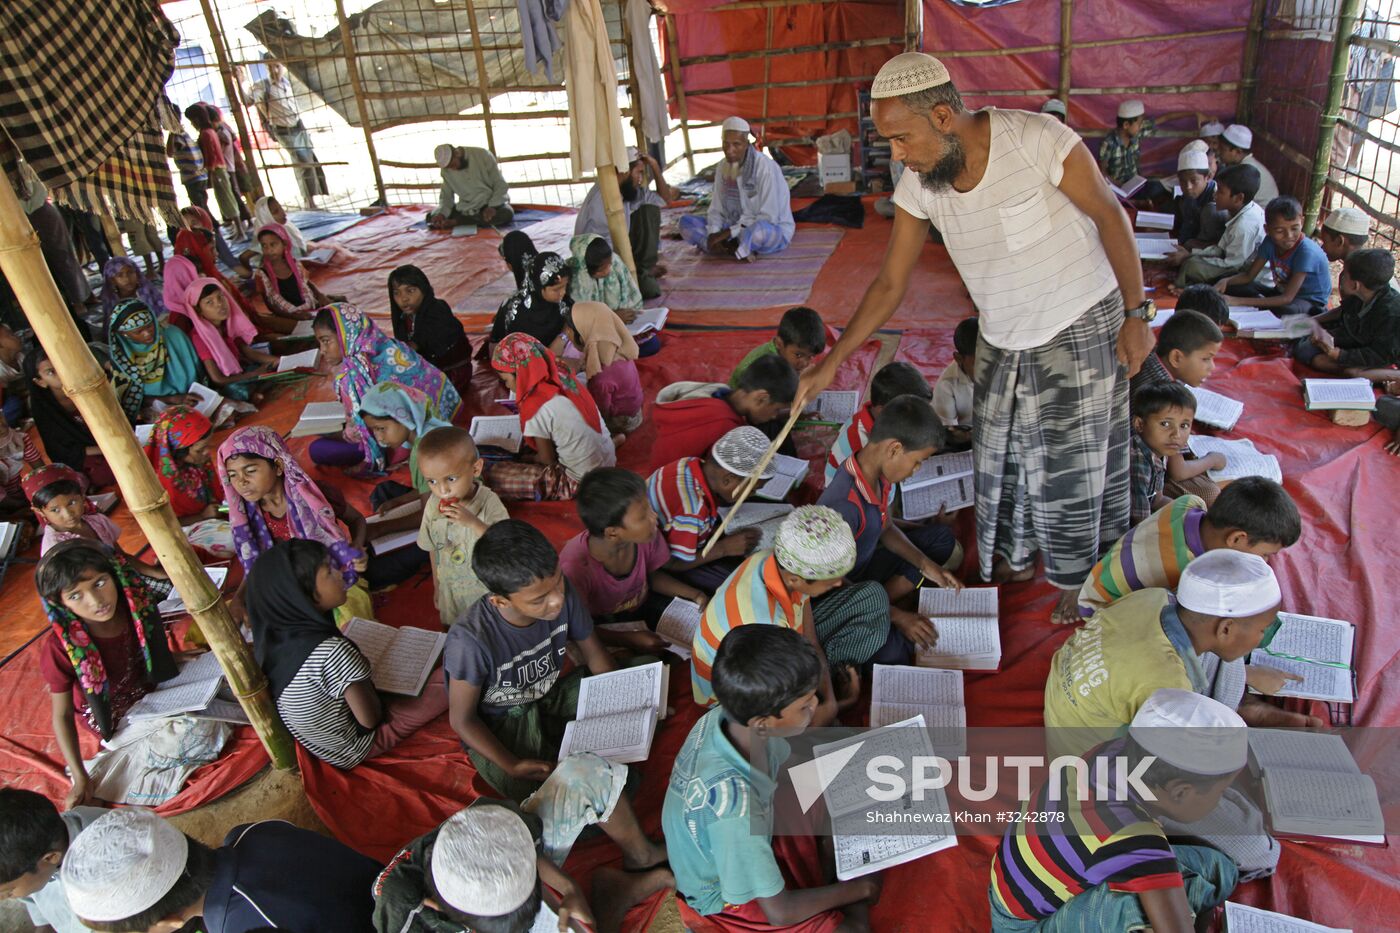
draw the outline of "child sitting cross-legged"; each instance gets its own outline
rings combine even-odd
[[[923,461],[940,450],[944,439],[943,426],[927,400],[903,395],[886,404],[872,426],[866,445],[844,463],[818,502],[836,511],[850,528],[856,543],[856,563],[846,576],[852,585],[812,600],[817,633],[833,662],[909,664],[914,647],[930,648],[938,637],[933,624],[905,606],[922,582],[959,589],[963,586],[947,568],[961,563],[962,550],[948,525],[936,522],[902,528],[889,516],[895,486],[912,475]],[[843,633],[826,632],[832,622],[850,628],[839,605],[860,591],[872,588],[883,595],[881,610],[891,622],[883,644],[863,644],[854,656],[837,649]]]
[[[503,499],[572,499],[581,478],[592,469],[616,464],[616,449],[598,407],[587,388],[579,385],[568,371],[560,366],[550,350],[529,334],[515,331],[500,341],[493,352],[492,366],[508,390],[515,391],[522,434],[533,450],[525,452],[521,460],[497,462],[489,469],[486,480]]]
[[[1301,519],[1295,503],[1281,485],[1262,477],[1244,477],[1227,484],[1209,508],[1196,496],[1182,496],[1171,501],[1114,543],[1091,571],[1080,591],[1079,602],[1084,617],[1139,590],[1151,587],[1175,590],[1183,570],[1191,560],[1215,549],[1228,548],[1267,558],[1294,544],[1301,536]]]
[[[879,874],[833,884],[831,860],[810,836],[773,835],[770,821],[779,774],[790,751],[787,740],[820,723],[821,692],[827,679],[821,654],[801,633],[775,625],[746,625],[727,632],[713,657],[713,687],[718,704],[693,726],[674,763],[663,806],[662,823],[683,921],[688,929],[729,931],[796,930],[827,933],[868,928],[868,907],[880,894]]]
[[[820,701],[813,721],[826,726],[835,720],[839,707],[853,703],[859,692],[859,681],[849,665],[862,662],[888,641],[889,615],[880,606],[888,601],[881,593],[877,602],[867,599],[849,598],[839,618],[834,611],[823,628],[837,651],[847,658],[839,670],[842,693],[838,699],[833,683],[833,671],[813,617],[812,601],[842,586],[856,559],[856,545],[849,527],[834,510],[823,506],[805,506],[794,510],[783,520],[775,536],[773,549],[754,552],[732,573],[707,604],[692,643],[692,689],[697,703],[708,706],[714,702],[711,671],[720,644],[730,631],[745,625],[773,625],[795,630],[804,636],[821,658]]]
[[[83,929],[68,904],[60,874],[61,864],[70,846],[83,830],[108,810],[94,807],[71,807],[61,814],[50,800],[37,793],[12,787],[0,788],[0,899],[15,899],[23,906],[35,928],[46,933],[80,933]]]
[[[665,465],[653,472],[646,481],[648,499],[656,514],[672,558],[665,569],[704,592],[713,593],[760,540],[761,532],[753,527],[727,534],[704,552],[720,522],[719,505],[732,503],[742,485],[767,451],[768,439],[759,429],[747,426],[730,430],[717,441],[704,457],[685,457]],[[775,475],[771,465],[762,472],[760,481]]]
[[[971,443],[973,402],[976,350],[979,329],[977,317],[972,317],[959,322],[953,333],[954,358],[934,384],[932,401],[934,410],[948,431],[948,447],[955,449],[966,449]]]
[[[314,540],[296,539],[276,544],[256,559],[244,589],[255,657],[265,674],[279,714],[294,737],[314,756],[340,769],[351,769],[364,760],[387,751],[447,710],[446,689],[439,669],[430,675],[419,697],[382,697],[373,687],[370,664],[355,643],[340,633],[332,614],[346,603],[347,583],[325,545]]]
[[[1049,790],[1059,782],[1046,782],[1031,799],[1022,801],[1022,819],[1013,821],[994,853],[990,878],[991,928],[996,933],[1027,933],[1046,929],[1191,931],[1233,892],[1240,873],[1234,861],[1217,848],[1191,840],[1170,842],[1162,822],[1196,823],[1214,812],[1249,756],[1246,723],[1226,705],[1187,690],[1163,688],[1152,693],[1133,717],[1127,735],[1109,740],[1083,755],[1090,773],[1107,775],[1111,784],[1095,783],[1086,799],[1077,781],[1066,781],[1063,795]],[[1140,774],[1153,799],[1147,800],[1132,792],[1123,776]]]
[[[84,831],[68,849],[60,874],[70,906],[87,929],[104,933],[178,933],[195,920],[203,933],[251,933],[256,930],[294,930],[298,933],[374,933],[372,886],[381,866],[328,836],[277,819],[239,825],[230,830],[219,848],[204,846],[149,810],[133,808],[107,812]]]
[[[652,469],[682,458],[702,456],[726,432],[746,424],[761,428],[768,436],[776,436],[783,416],[795,397],[798,380],[796,371],[780,354],[760,356],[742,372],[735,388],[716,383],[681,382],[668,385],[658,392],[652,416],[657,428],[657,436],[652,448]],[[784,449],[784,453],[795,453],[794,449]]]
[[[1164,494],[1168,458],[1186,452],[1196,409],[1196,399],[1184,384],[1173,382],[1144,386],[1132,395],[1132,441],[1130,461],[1131,521],[1135,526],[1170,501]],[[1215,452],[1191,463],[1203,474],[1206,470],[1224,468],[1227,463],[1223,454]]]
[[[472,554],[477,542],[490,525],[510,517],[498,495],[480,481],[482,462],[469,431],[451,425],[427,432],[418,446],[420,470],[431,495],[422,514],[417,546],[428,553],[433,576],[435,603],[444,629],[462,620],[475,602],[488,592],[472,567]]]
[[[783,314],[775,335],[771,340],[749,351],[735,368],[728,379],[730,389],[737,389],[742,375],[754,362],[763,357],[775,355],[781,357],[799,374],[811,365],[815,357],[824,352],[827,344],[827,336],[824,323],[816,311],[808,307],[801,306],[790,309]]]
[[[1293,355],[1301,362],[1323,373],[1367,376],[1374,379],[1374,370],[1387,369],[1400,363],[1400,293],[1393,283],[1395,265],[1394,256],[1385,249],[1362,249],[1350,253],[1346,259],[1341,283],[1342,301],[1338,308],[1316,319],[1312,336],[1299,341],[1293,348]]]
[[[1216,206],[1229,215],[1220,239],[1216,244],[1195,249],[1179,248],[1167,257],[1169,262],[1181,264],[1173,287],[1178,290],[1195,283],[1212,283],[1249,268],[1264,237],[1264,210],[1253,201],[1260,185],[1260,174],[1251,165],[1231,165],[1216,177]]]
[[[1317,314],[1325,310],[1331,291],[1329,262],[1321,247],[1303,232],[1303,208],[1295,198],[1284,196],[1273,198],[1265,208],[1265,237],[1250,264],[1235,275],[1216,283],[1215,287],[1231,306],[1250,306],[1273,311],[1280,315]],[[1256,278],[1267,269],[1273,274],[1273,287],[1260,287]]]
[[[257,329],[222,284],[210,277],[195,278],[185,291],[185,305],[189,310],[193,330],[192,341],[209,383],[223,395],[236,400],[257,402],[261,393],[254,390],[253,380],[277,365],[279,357],[252,347],[257,335]]]
[[[703,609],[708,597],[703,591],[678,579],[664,569],[671,561],[671,553],[647,494],[646,483],[636,474],[621,468],[600,468],[589,473],[579,485],[575,502],[585,530],[566,543],[559,558],[565,574],[596,621],[618,622],[640,619],[653,629],[674,596],[690,600]],[[665,643],[653,634],[636,632],[618,633],[599,630],[602,641],[649,650],[665,650]]]
[[[463,930],[521,933],[537,929],[572,929],[580,922],[600,930],[615,930],[629,906],[673,884],[671,872],[664,866],[630,873],[604,866],[594,875],[592,905],[577,883],[560,869],[576,834],[584,827],[582,802],[593,796],[597,809],[606,805],[611,786],[565,786],[564,777],[571,769],[565,762],[524,809],[506,801],[480,799],[447,819],[443,824],[409,843],[390,862],[374,883],[374,924],[379,933],[430,933],[434,931]]]
[[[1223,340],[1223,335],[1218,325],[1198,312],[1179,309],[1160,329],[1156,345],[1130,383],[1130,392],[1134,395],[1145,386],[1178,383],[1193,389],[1199,387],[1214,370],[1215,360]],[[1186,494],[1198,495],[1209,505],[1219,493],[1218,485],[1205,474],[1209,468],[1204,460],[1197,460],[1187,447],[1167,457],[1165,492],[1168,497]]]
[[[628,768],[587,753],[557,761],[566,724],[575,717],[581,683],[585,675],[608,673],[617,667],[594,633],[592,620],[580,597],[563,574],[555,550],[538,530],[518,519],[494,523],[478,542],[472,557],[475,572],[489,591],[448,634],[444,664],[448,679],[450,723],[481,776],[499,792],[529,809],[539,806],[560,787],[587,786],[603,796],[584,808],[588,816],[571,815],[575,835],[586,822],[596,822],[623,850],[630,868],[650,867],[664,861],[665,851],[641,834],[630,803],[621,795]],[[581,653],[585,665],[563,673],[566,653],[571,646]],[[557,783],[551,784],[550,777],[562,771]]]
[[[933,392],[922,374],[908,362],[897,361],[886,364],[878,370],[871,381],[867,401],[839,430],[824,467],[824,485],[829,485],[844,462],[864,448],[869,430],[885,405],[898,396],[910,395],[926,400],[933,399]]]

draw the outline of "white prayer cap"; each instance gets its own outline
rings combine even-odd
[[[749,134],[751,130],[749,123],[741,117],[735,116],[731,116],[724,120],[721,127],[723,132],[737,132]]]
[[[1251,616],[1276,608],[1281,603],[1281,591],[1272,570],[1262,557],[1226,548],[1210,551],[1191,561],[1182,573],[1177,590],[1177,601],[1181,607],[1211,617],[1240,618]]]
[[[784,569],[807,580],[829,580],[842,577],[853,569],[857,555],[854,537],[849,526],[839,513],[829,507],[812,505],[797,508],[782,521],[775,536],[774,548],[779,565]]]
[[[463,809],[448,819],[440,830],[432,849],[431,866],[433,882],[439,894],[456,910],[477,916],[494,917],[510,913],[526,901],[537,887],[536,848],[530,832],[518,814],[504,806],[484,803]]]
[[[1180,151],[1177,162],[1177,171],[1193,170],[1205,172],[1209,170],[1209,158],[1207,152],[1203,149],[1197,149],[1189,145]]]
[[[1065,103],[1061,100],[1057,98],[1050,98],[1040,108],[1041,113],[1046,114],[1057,113],[1063,117],[1067,117],[1067,109]]]
[[[627,162],[629,166],[641,160],[641,155],[638,149],[634,146],[628,146],[626,149],[626,154]]]
[[[1358,209],[1347,207],[1341,207],[1331,210],[1321,225],[1334,232],[1345,235],[1369,236],[1370,232],[1370,223],[1366,215]]]
[[[444,143],[435,147],[434,152],[434,156],[437,166],[441,169],[446,169],[452,160],[454,153],[454,146]]]
[[[183,833],[149,810],[129,808],[110,811],[100,817],[81,833],[69,848],[62,862],[61,879],[70,908],[81,919],[99,922],[114,922],[127,919],[150,909],[169,893],[186,869],[189,842]]]
[[[1135,119],[1145,115],[1145,107],[1142,101],[1138,100],[1128,100],[1120,103],[1117,109],[1117,117],[1121,119]]]
[[[1206,139],[1221,136],[1225,130],[1224,125],[1217,121],[1210,121],[1200,128],[1199,135],[1202,139]]]
[[[712,447],[711,454],[716,463],[728,472],[743,477],[749,476],[768,449],[770,441],[758,428],[746,425],[731,430],[722,436]],[[777,471],[771,460],[760,475],[761,480],[771,478]]]
[[[1183,146],[1183,151],[1198,151],[1207,154],[1210,150],[1208,143],[1203,139],[1198,138],[1190,141]]]
[[[1174,688],[1161,688],[1152,693],[1134,716],[1129,729],[1130,736],[1140,748],[1164,762],[1190,774],[1206,776],[1232,774],[1247,764],[1248,744],[1246,724],[1236,712],[1218,701],[1189,690]]]
[[[1252,146],[1252,131],[1246,126],[1238,124],[1232,124],[1223,131],[1222,136],[1226,142],[1242,150],[1250,150]]]
[[[893,57],[881,67],[872,84],[871,95],[873,99],[895,98],[950,83],[951,79],[946,67],[937,58],[922,52],[905,52]]]

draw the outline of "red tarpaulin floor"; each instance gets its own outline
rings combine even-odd
[[[1400,604],[1393,581],[1400,554],[1395,497],[1400,461],[1383,453],[1385,438],[1377,427],[1343,428],[1301,407],[1301,370],[1274,350],[1230,339],[1208,385],[1245,403],[1245,414],[1229,436],[1247,438],[1282,461],[1285,483],[1306,519],[1302,540],[1273,560],[1291,610],[1356,621],[1359,698],[1354,711],[1357,726],[1400,725],[1400,683],[1394,675],[1400,638],[1388,625]],[[392,752],[345,773],[302,756],[305,788],[317,812],[340,839],[377,858],[386,858],[407,840],[427,830],[484,790],[444,719],[437,721]],[[1241,888],[1234,899],[1357,930],[1393,929],[1400,910],[1400,859],[1393,848],[1286,843],[1278,874]],[[457,307],[502,275],[493,232],[459,239],[407,229],[421,214],[398,209],[368,220],[335,238],[355,255],[314,276],[324,292],[345,294],[376,315],[387,313],[385,277],[394,266],[411,261],[427,271],[440,295]],[[969,726],[1038,726],[1049,657],[1070,631],[1047,623],[1055,593],[1041,580],[1001,588],[1002,671],[994,675],[966,675]],[[878,931],[987,928],[986,884],[993,839],[964,837],[956,848],[891,871],[872,921]],[[743,353],[768,337],[784,306],[737,311],[726,300],[713,310],[675,312],[661,353],[638,363],[649,395],[675,379],[723,379]],[[0,779],[60,798],[67,787],[49,725],[48,700],[31,643],[0,670]],[[933,379],[951,359],[951,330],[972,308],[943,248],[929,244],[905,301],[889,326],[900,334],[899,354]],[[889,225],[869,211],[865,229],[844,231],[835,250],[814,278],[808,301],[831,323],[845,321],[876,272]],[[662,796],[673,757],[700,712],[689,697],[686,677],[674,677],[672,695],[675,714],[661,725],[635,800],[647,830],[658,833]],[[163,809],[179,813],[217,798],[245,781],[267,762],[249,729],[242,729],[221,760],[198,771],[187,789]],[[16,564],[0,592],[0,646],[7,655],[44,629],[27,566]],[[397,624],[434,625],[430,582],[413,580],[378,598],[380,620]],[[258,415],[259,421],[287,431],[305,401],[331,397],[328,381],[318,379],[283,389]],[[511,514],[533,522],[557,544],[581,529],[570,503],[512,505]],[[567,866],[579,876],[621,857],[604,840],[581,843]],[[653,430],[646,424],[619,449],[619,465],[644,471]],[[860,387],[879,347],[873,340],[843,369],[838,386]],[[348,480],[337,471],[318,471],[320,478],[342,483],[353,502],[365,507],[370,484]],[[491,377],[479,373],[472,414],[497,394]],[[116,515],[129,548],[142,541],[123,508]],[[803,454],[823,455],[826,437],[804,437]],[[554,240],[568,231],[562,218],[540,225]],[[633,914],[632,926],[643,927],[660,898]],[[470,328],[485,329],[486,315],[463,314]],[[742,271],[761,274],[762,262]]]

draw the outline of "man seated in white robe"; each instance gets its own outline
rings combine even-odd
[[[731,255],[740,260],[781,252],[790,244],[795,228],[791,209],[788,185],[778,164],[751,144],[749,123],[735,115],[722,123],[722,143],[724,159],[716,169],[714,185],[707,218],[689,214],[681,218],[680,231],[682,239],[708,253]]]

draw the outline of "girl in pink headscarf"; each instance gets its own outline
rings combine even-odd
[[[211,278],[197,277],[185,289],[183,305],[188,311],[193,327],[192,339],[198,356],[211,383],[229,398],[245,401],[252,399],[251,380],[275,367],[280,357],[250,347],[257,335],[256,328],[219,282]]]
[[[317,308],[330,304],[334,299],[325,296],[306,276],[300,264],[294,256],[293,238],[281,224],[269,223],[258,229],[257,238],[263,259],[254,274],[255,284],[269,311],[275,316],[300,320],[312,319]]]

